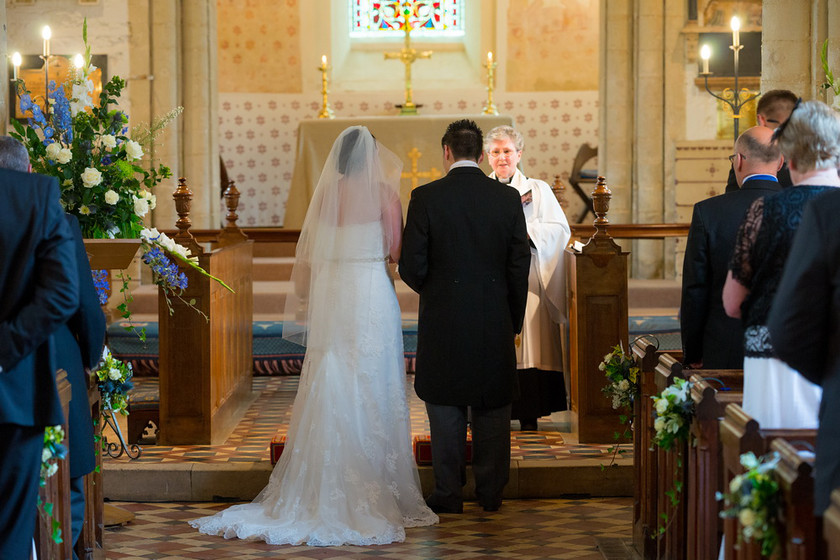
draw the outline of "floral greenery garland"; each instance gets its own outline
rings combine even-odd
[[[694,403],[690,396],[691,383],[681,378],[676,378],[673,384],[666,388],[658,395],[650,397],[654,400],[654,445],[666,451],[675,450],[676,455],[675,459],[674,488],[664,492],[674,508],[680,504],[680,496],[683,490],[683,484],[679,477],[683,466],[683,458],[679,447],[676,447],[677,442],[686,442],[689,437],[691,424],[694,414]],[[670,522],[667,513],[661,513],[662,523],[658,528],[658,535],[665,533]]]
[[[128,415],[128,392],[133,386],[131,380],[133,373],[131,365],[114,358],[106,346],[103,352],[101,365],[95,372],[102,405],[102,410],[115,412],[124,415]]]
[[[723,500],[726,508],[719,515],[723,518],[737,518],[739,522],[739,539],[748,542],[757,540],[761,547],[761,555],[770,557],[779,547],[779,536],[776,528],[779,506],[779,486],[775,479],[775,468],[779,461],[779,454],[774,452],[758,459],[751,451],[740,456],[740,463],[747,471],[733,478],[729,485],[729,492],[716,494],[717,500]]]
[[[65,433],[61,425],[47,426],[44,433],[44,442],[40,470],[39,486],[44,487],[48,478],[54,475],[58,469],[58,461],[66,458],[67,450],[63,444]],[[63,543],[61,524],[54,516],[54,504],[49,502],[43,502],[39,494],[37,501],[37,506],[40,514],[49,520],[52,540],[56,543]]]
[[[821,86],[824,90],[831,89],[834,96],[832,108],[836,109],[840,109],[840,84],[836,83],[833,73],[828,64],[828,39],[826,39],[823,44],[821,51],[821,61],[823,70],[826,80]]]
[[[610,466],[615,466],[616,457],[625,452],[620,446],[621,440],[628,441],[632,440],[633,405],[639,390],[639,369],[634,362],[624,351],[622,346],[618,344],[612,348],[611,352],[605,355],[603,360],[597,368],[604,373],[609,382],[601,391],[611,399],[612,409],[623,409],[628,413],[619,415],[620,424],[627,426],[622,433],[618,432],[614,433],[615,444],[607,450],[612,453]]]

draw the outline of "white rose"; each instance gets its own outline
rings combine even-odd
[[[630,386],[629,381],[625,379],[624,379],[619,382],[619,388],[621,391],[625,391],[629,390]]]
[[[115,205],[119,199],[119,196],[114,190],[110,189],[105,192],[104,198],[106,203],[111,205]]]
[[[81,176],[84,187],[91,188],[100,184],[102,177],[101,173],[98,169],[87,167]]]
[[[46,148],[46,154],[47,158],[53,161],[57,160],[61,150],[61,146],[58,142],[54,142],[49,144]]]
[[[656,418],[655,422],[654,423],[654,428],[656,432],[661,432],[664,430],[665,424],[665,420],[662,418]]]
[[[108,377],[112,380],[119,380],[122,376],[122,374],[118,368],[112,367],[109,371]]]
[[[740,476],[736,476],[730,481],[729,485],[729,489],[731,493],[735,494],[739,492],[742,484],[742,480]]]
[[[597,368],[601,371],[605,371],[606,367],[604,363],[602,361]]]
[[[46,477],[50,477],[52,476],[57,472],[58,468],[58,464],[57,463],[53,463],[49,465],[49,466],[46,473]]]
[[[605,362],[609,362],[612,357],[612,353],[610,353],[605,355],[603,361]]]
[[[139,143],[132,140],[128,140],[125,145],[125,151],[127,156],[129,160],[138,159],[142,158],[143,154],[143,150]]]
[[[667,399],[661,398],[656,401],[655,407],[657,414],[664,414],[667,409],[669,404]]]
[[[752,509],[746,508],[748,509],[743,509],[739,512],[738,519],[742,526],[747,527],[751,527],[755,523],[756,519],[755,513]]]
[[[57,161],[61,164],[65,164],[71,161],[72,157],[72,151],[68,148],[62,148],[58,154]]]
[[[107,134],[109,135],[104,135],[100,137],[101,145],[110,150],[116,147],[116,139],[113,135]]]
[[[155,209],[156,205],[156,195],[149,193],[147,197],[147,199],[149,202],[150,209]]]
[[[45,448],[42,452],[42,462],[45,462],[52,458],[52,454],[50,450]]]
[[[149,205],[148,201],[144,198],[137,198],[135,195],[134,200],[134,211],[137,216],[142,217],[146,215],[149,211]]]

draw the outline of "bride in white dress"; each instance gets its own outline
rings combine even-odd
[[[301,232],[293,275],[297,295],[289,297],[285,308],[299,319],[284,324],[284,337],[306,345],[307,349],[285,447],[266,487],[252,503],[232,507],[213,516],[189,521],[203,533],[241,539],[259,539],[271,544],[305,544],[314,546],[373,545],[404,541],[406,527],[435,525],[439,520],[424,502],[411,448],[400,311],[387,263],[399,257],[402,221],[398,190],[402,164],[394,154],[378,144],[365,127],[357,126],[344,130],[333,146],[312,199]]]

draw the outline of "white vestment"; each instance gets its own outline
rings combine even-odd
[[[570,229],[566,216],[549,185],[543,181],[526,177],[518,168],[509,185],[518,190],[521,196],[526,196],[530,191],[531,201],[523,202],[527,230],[531,245],[531,268],[529,276],[529,291],[522,334],[517,340],[517,369],[534,368],[549,371],[563,371],[560,325],[566,323],[566,304],[565,273],[563,265],[563,254],[571,236]],[[494,172],[491,177],[496,178]]]

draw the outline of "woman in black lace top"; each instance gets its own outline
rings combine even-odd
[[[790,117],[774,134],[787,161],[794,186],[775,194],[756,200],[748,211],[738,233],[723,294],[724,306],[728,315],[742,318],[745,329],[744,390],[743,408],[765,428],[816,428],[821,390],[775,357],[766,324],[769,313],[793,239],[806,203],[811,199],[831,188],[840,186],[837,170],[840,159],[840,116],[821,101],[799,102]]]

